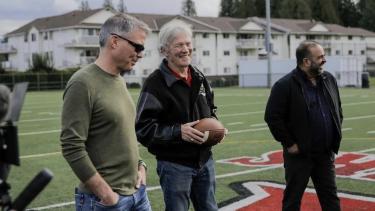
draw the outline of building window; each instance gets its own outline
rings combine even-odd
[[[315,35],[307,35],[307,40],[315,40],[315,38],[316,40]]]
[[[36,41],[36,35],[37,34],[33,33],[31,35],[31,39],[32,43],[34,41]]]
[[[150,69],[144,69],[143,71],[143,75],[149,75],[150,74],[152,70]]]
[[[52,40],[53,38],[53,32],[51,30],[49,33],[49,39]]]
[[[296,40],[297,39],[300,39],[302,37],[299,35],[295,35]]]
[[[362,36],[361,35],[360,40],[365,40],[365,38],[366,37]]]
[[[43,38],[45,39],[43,40],[48,40],[48,32],[44,32]]]
[[[336,55],[340,55],[341,51],[340,53],[340,50],[336,50]]]
[[[27,32],[24,36],[24,42],[28,42],[28,35]]]
[[[365,50],[361,50],[361,55],[365,55]]]
[[[352,40],[353,37],[350,35],[348,36],[348,40]]]
[[[224,73],[230,73],[231,72],[231,68],[229,67],[224,67]]]
[[[206,74],[210,74],[210,68],[209,67],[205,67],[204,69],[203,67],[203,73]]]
[[[228,33],[224,33],[223,36],[224,39],[228,39],[229,38],[229,34]]]
[[[144,50],[143,57],[151,57],[151,50],[146,50],[145,52]]]
[[[209,38],[209,34],[207,33],[203,33],[202,36],[204,38]]]
[[[210,55],[210,51],[206,50],[203,51],[203,56],[209,56]]]
[[[224,56],[230,56],[230,51],[226,50],[225,52],[224,50]]]
[[[350,49],[348,52],[348,55],[352,55],[353,53],[352,49],[351,51]]]
[[[94,29],[88,29],[88,34],[89,36],[93,36],[94,34]]]

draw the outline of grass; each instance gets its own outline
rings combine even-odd
[[[48,92],[28,92],[19,124],[19,136],[21,160],[21,167],[12,167],[8,182],[12,185],[11,193],[13,197],[17,196],[26,184],[43,168],[49,168],[54,174],[54,178],[44,191],[35,199],[29,207],[43,207],[73,201],[73,191],[78,181],[68,165],[61,155],[60,150],[59,136],[62,95],[62,91],[52,91]],[[215,88],[215,101],[219,108],[218,113],[219,118],[231,132],[236,132],[228,135],[224,142],[214,147],[213,151],[215,160],[244,156],[259,156],[266,152],[281,149],[279,143],[275,142],[267,129],[261,129],[265,127],[263,119],[265,105],[270,91],[266,89]],[[343,132],[342,151],[358,151],[366,149],[374,149],[371,153],[375,152],[375,134],[367,131],[375,131],[375,118],[371,116],[375,114],[374,108],[375,100],[375,79],[371,78],[371,89],[359,89],[347,88],[341,89],[341,93],[345,118],[353,118],[344,121],[343,128],[351,128]],[[283,182],[283,168],[279,168],[270,170],[217,179],[217,189],[216,196],[219,203],[236,196],[235,192],[228,185],[233,182],[252,180],[261,180]],[[338,190],[367,194],[374,194],[375,182],[338,178]],[[154,157],[148,153],[146,149],[141,146],[140,153],[148,165],[148,186],[158,186],[158,178],[155,171],[156,165]],[[220,175],[247,170],[250,167],[237,166],[226,164],[216,163],[216,174]],[[161,191],[157,189],[149,192],[153,210],[164,210]],[[74,210],[74,205],[61,206],[49,210]],[[135,89],[130,91],[136,102],[139,93],[139,89]],[[352,117],[369,116],[371,117],[358,119]],[[249,129],[260,129],[256,131],[249,131]],[[35,157],[26,157],[31,155]]]

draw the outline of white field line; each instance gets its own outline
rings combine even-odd
[[[256,124],[251,124],[250,127],[263,127],[268,125],[265,123],[258,123]]]
[[[345,103],[341,105],[343,106],[349,106],[358,105],[371,104],[375,104],[375,101],[366,101],[365,102],[361,102],[349,103]]]
[[[242,123],[244,122],[233,122],[231,123],[226,124],[229,126],[236,125],[244,124]]]
[[[374,118],[375,116],[375,115],[367,115],[365,116],[361,116],[353,117],[345,118],[344,116],[344,121],[353,120],[363,119]]]
[[[267,102],[255,102],[251,103],[244,103],[228,104],[222,104],[216,105],[220,108],[225,107],[237,106],[248,105],[253,105],[264,104]]]
[[[43,157],[53,155],[61,154],[61,152],[53,152],[49,153],[37,154],[32,155],[28,155],[20,156],[21,159],[26,159],[30,158]]]
[[[268,130],[268,127],[263,127],[263,128],[247,129],[242,130],[230,131],[228,132],[229,136],[230,134],[234,134],[248,132],[252,132],[259,131]]]
[[[341,130],[342,132],[345,131],[349,131],[353,129],[351,128],[342,128]]]
[[[52,117],[54,118],[50,118],[36,119],[29,119],[18,121],[21,122],[33,122],[44,121],[53,120],[60,119],[60,117]]]
[[[31,132],[19,133],[19,136],[23,136],[34,135],[45,134],[52,133],[56,133],[62,131],[59,129],[55,130],[43,131]]]
[[[358,151],[360,153],[365,153],[375,151],[375,148],[369,148],[371,149],[367,149]]]
[[[375,134],[375,131],[368,131],[367,134]]]
[[[259,114],[264,113],[263,109],[262,111],[255,111],[249,112],[237,113],[227,114],[219,115],[219,118],[222,117],[239,116],[250,114]]]

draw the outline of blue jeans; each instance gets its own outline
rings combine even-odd
[[[210,211],[219,210],[215,198],[215,177],[214,162],[211,157],[202,168],[198,169],[166,161],[158,160],[157,163],[157,172],[159,176],[161,185],[163,192],[166,211],[185,211],[189,210],[189,198],[190,198],[196,211]]]
[[[89,194],[81,192],[76,188],[75,199],[76,211],[151,211],[151,208],[149,200],[147,196],[146,186],[142,185],[134,194],[125,196],[120,194],[119,199],[117,204],[110,206],[106,206],[99,203],[100,199],[93,194]]]

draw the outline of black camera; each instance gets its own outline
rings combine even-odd
[[[4,85],[0,85],[0,208],[5,211],[10,210],[24,210],[27,206],[42,190],[50,181],[53,177],[52,173],[47,169],[42,170],[26,187],[16,199],[12,202],[11,198],[9,194],[9,189],[12,187],[6,182],[10,169],[11,165],[20,165],[18,142],[18,132],[17,125],[20,115],[27,89],[28,83],[26,82],[15,84],[12,92]]]

